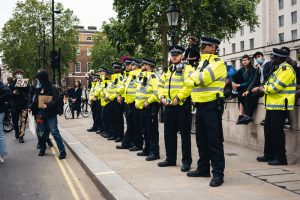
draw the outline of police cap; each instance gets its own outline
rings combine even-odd
[[[122,68],[122,64],[117,62],[116,62],[112,63],[113,70],[114,69],[121,69]]]
[[[221,41],[215,38],[203,36],[201,38],[200,46],[207,45],[214,45],[219,46],[221,42]]]
[[[277,56],[277,57],[286,58],[289,56],[288,52],[280,49],[274,48],[273,47],[272,53],[272,57]]]
[[[133,57],[132,62],[131,64],[141,67],[141,61],[137,59],[134,59]]]
[[[125,65],[133,64],[131,63],[133,62],[132,58],[125,58],[124,61]]]
[[[142,60],[142,64],[146,64],[150,65],[154,67],[156,64],[156,62],[152,59],[147,58],[143,58]]]
[[[171,46],[169,49],[170,54],[173,56],[181,54],[183,54],[185,50],[183,47],[179,46]]]

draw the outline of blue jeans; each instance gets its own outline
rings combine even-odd
[[[44,132],[44,133],[48,131],[47,129],[49,128],[50,132],[54,138],[56,142],[58,148],[60,152],[65,152],[65,149],[62,138],[58,129],[58,127],[57,116],[55,115],[56,116],[46,117],[43,119],[44,121],[42,126],[40,126],[42,132]],[[46,138],[47,137],[43,136],[39,139],[39,143],[41,147],[41,149],[45,149],[46,145]],[[39,125],[38,128],[39,130]]]
[[[4,113],[0,113],[0,156],[7,154],[6,140],[3,128],[3,122],[5,113],[4,115]]]

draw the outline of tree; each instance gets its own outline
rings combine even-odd
[[[258,24],[255,9],[260,0],[255,0],[251,1],[247,0],[177,0],[177,6],[181,12],[180,15],[176,38],[176,42],[185,43],[188,36],[193,35],[200,37],[202,35],[208,35],[217,37],[221,39],[228,37],[233,33],[235,33],[242,24],[246,24],[253,28]],[[115,35],[108,34],[110,41],[111,39],[114,46],[117,41],[119,46],[125,46],[132,43],[136,49],[140,49],[145,54],[150,53],[146,50],[153,48],[156,49],[159,45],[162,51],[155,57],[163,57],[163,64],[167,65],[168,39],[167,35],[169,30],[165,11],[169,8],[170,2],[165,0],[145,0],[141,1],[129,0],[114,0],[114,8],[117,13],[117,20],[111,21],[112,22],[117,21],[120,27],[123,27],[122,34],[126,35],[125,40],[113,41],[112,38]],[[112,30],[110,32],[114,32],[114,26],[111,26]]]
[[[11,19],[7,21],[2,30],[0,40],[0,50],[3,55],[3,60],[8,66],[9,70],[13,71],[18,68],[24,69],[29,78],[34,78],[37,69],[41,67],[39,58],[43,58],[43,53],[42,49],[43,45],[43,33],[45,29],[46,42],[49,46],[46,46],[47,51],[45,56],[47,65],[46,69],[49,69],[49,56],[52,43],[50,42],[52,37],[51,30],[51,3],[37,0],[27,0],[24,2],[18,2],[14,11]],[[78,25],[78,18],[72,14],[74,12],[68,9],[64,9],[62,4],[59,3],[55,6],[63,13],[60,15],[56,15],[55,34],[56,38],[56,47],[61,48],[62,56],[61,65],[63,73],[67,71],[69,62],[74,61],[76,57],[76,47],[78,43],[77,35],[79,35],[73,25]]]
[[[111,68],[111,66],[112,62],[116,61],[115,59],[120,57],[117,51],[117,49],[112,46],[111,45],[105,33],[99,32],[94,37],[94,45],[91,50],[92,51],[91,56],[90,58],[93,64],[92,63],[92,68],[95,69],[96,69],[100,66],[107,68]]]

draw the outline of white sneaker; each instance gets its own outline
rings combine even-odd
[[[0,163],[4,163],[4,156],[2,156],[4,155],[0,156]]]

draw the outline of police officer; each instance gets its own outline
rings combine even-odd
[[[172,64],[168,67],[167,71],[163,73],[160,79],[158,90],[160,102],[164,105],[165,110],[164,117],[164,136],[166,152],[166,160],[158,163],[158,167],[162,167],[175,166],[177,157],[177,136],[178,130],[181,134],[182,150],[182,164],[181,171],[185,172],[190,170],[190,166],[192,162],[191,151],[191,120],[192,116],[191,111],[190,97],[191,89],[184,86],[184,81],[188,76],[186,68],[192,66],[182,63],[184,48],[177,46],[172,46],[169,50],[171,56],[171,60]]]
[[[285,142],[284,123],[289,111],[294,109],[296,86],[296,75],[294,70],[292,66],[286,62],[288,57],[288,53],[286,51],[274,48],[272,54],[272,62],[275,67],[275,70],[263,87],[259,88],[265,93],[265,103],[266,113],[264,129],[265,141],[264,151],[264,155],[260,157],[257,157],[257,161],[262,162],[268,162],[269,165],[287,165],[287,162],[285,146]]]
[[[93,124],[91,128],[87,129],[88,132],[94,132],[98,130],[98,126],[97,120],[99,109],[100,104],[98,99],[95,95],[96,89],[101,86],[100,85],[99,77],[95,76],[94,75],[92,82],[91,81],[91,86],[89,94],[89,100],[91,103],[92,116],[93,120]],[[98,73],[101,71],[101,68],[99,68]]]
[[[223,92],[227,71],[225,63],[216,55],[217,49],[220,43],[218,39],[206,37],[201,37],[201,53],[199,66],[195,69],[191,69],[189,78],[186,79],[185,84],[189,87],[193,88],[191,93],[192,101],[196,108],[196,139],[199,155],[198,166],[196,170],[188,172],[186,176],[193,177],[210,177],[210,164],[211,162],[213,178],[210,183],[210,186],[215,187],[222,185],[223,181],[225,164],[223,141],[222,121],[223,107],[223,99],[224,95]]]
[[[123,103],[118,103],[117,98],[118,94],[117,91],[119,86],[122,82],[123,78],[123,76],[121,73],[122,68],[122,64],[117,62],[112,64],[114,74],[112,76],[111,89],[108,91],[112,93],[109,96],[109,100],[112,101],[113,105],[113,109],[114,117],[112,123],[112,128],[113,136],[107,140],[115,140],[115,142],[120,142],[123,140],[124,134],[124,126],[123,109],[124,111]]]
[[[156,62],[152,59],[142,58],[142,64],[143,76],[142,81],[138,84],[135,104],[137,109],[141,109],[141,119],[140,117],[142,128],[142,133],[144,140],[144,147],[142,152],[137,153],[138,156],[147,156],[146,159],[148,161],[156,160],[160,158],[159,153],[159,141],[158,120],[159,102],[157,89],[158,85],[158,78],[155,74],[154,69]]]
[[[138,151],[142,150],[143,144],[143,139],[141,134],[140,115],[139,111],[135,108],[136,91],[138,83],[141,77],[141,64],[139,60],[132,58],[130,60],[130,64],[126,66],[126,70],[131,70],[126,78],[126,80],[118,92],[119,94],[119,102],[123,100],[122,96],[124,96],[124,100],[126,104],[126,115],[127,129],[125,134],[125,138],[123,140],[121,144],[116,146],[117,149],[129,149],[129,151]]]

